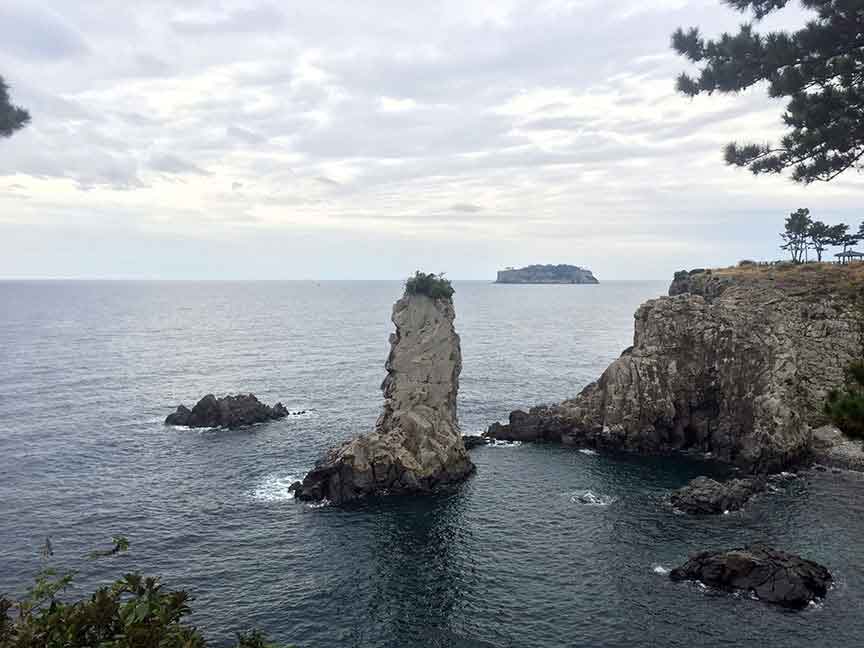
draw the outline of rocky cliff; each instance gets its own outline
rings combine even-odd
[[[585,387],[576,398],[554,405],[513,412],[508,425],[493,424],[486,435],[502,439],[555,441],[645,452],[691,449],[707,452],[756,472],[776,470],[797,462],[810,452],[812,428],[822,423],[822,409],[827,391],[842,384],[845,368],[864,353],[864,317],[862,313],[860,284],[838,267],[820,266],[811,269],[679,272],[670,290],[671,295],[646,302],[635,313],[634,345],[608,367],[599,380]]]
[[[497,273],[496,283],[509,284],[593,284],[599,283],[590,270],[575,266],[562,264],[560,265],[533,265],[518,269],[509,268]]]
[[[464,447],[458,425],[456,404],[461,361],[460,341],[453,324],[455,316],[452,299],[443,297],[434,299],[424,295],[406,295],[394,305],[392,317],[396,330],[390,339],[391,349],[386,364],[387,375],[381,386],[385,400],[382,412],[372,433],[356,438],[333,450],[297,485],[296,496],[303,500],[327,500],[339,504],[372,494],[426,492],[463,480],[475,469]]]

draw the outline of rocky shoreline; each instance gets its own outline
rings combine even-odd
[[[843,383],[844,371],[853,360],[864,356],[864,314],[856,294],[759,276],[740,279],[733,274],[704,271],[677,273],[667,296],[645,302],[635,313],[634,343],[597,380],[572,399],[553,405],[542,405],[511,412],[507,424],[493,423],[484,436],[501,440],[544,441],[587,447],[650,453],[693,451],[707,453],[752,473],[774,472],[812,461],[814,456],[813,429],[825,422],[822,408],[828,391]]]

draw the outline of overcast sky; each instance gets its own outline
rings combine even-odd
[[[3,0],[0,4],[0,72],[12,86],[13,100],[30,109],[33,124],[10,139],[0,140],[0,277],[295,278],[400,278],[418,268],[446,272],[453,278],[492,278],[499,267],[551,262],[585,265],[602,279],[668,278],[675,269],[779,257],[776,234],[786,214],[804,205],[825,222],[861,222],[862,176],[851,172],[832,183],[800,187],[784,177],[758,177],[723,165],[721,148],[730,138],[777,139],[783,106],[760,91],[691,100],[674,93],[674,77],[687,66],[669,47],[670,33],[678,26],[698,25],[713,35],[744,20],[717,0],[516,0],[247,2]],[[796,7],[773,19],[772,25],[801,25],[803,14]]]

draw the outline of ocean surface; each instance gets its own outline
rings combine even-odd
[[[673,514],[664,499],[669,490],[717,467],[688,460],[610,456],[546,445],[501,445],[472,451],[478,474],[456,492],[429,497],[381,499],[348,509],[295,504],[286,490],[328,447],[373,427],[380,406],[392,302],[402,294],[399,282],[0,282],[0,591],[22,594],[40,565],[38,553],[47,535],[53,540],[53,565],[79,570],[79,591],[134,568],[162,576],[168,586],[187,589],[195,596],[193,620],[216,646],[229,645],[236,631],[256,626],[280,641],[302,647],[527,647],[858,646],[864,641],[864,480],[853,473],[814,473],[781,481],[742,512],[704,520]],[[666,292],[666,282],[609,282],[594,286],[501,286],[483,282],[456,282],[455,305],[464,358],[458,411],[464,432],[476,434],[517,407],[572,397],[632,342],[633,313],[640,302]],[[669,580],[665,573],[696,550],[737,546],[761,540],[821,561],[838,579],[825,602],[798,614]],[[166,427],[161,422],[180,402],[189,405],[207,393],[249,392],[307,414],[234,432],[192,431]],[[126,534],[132,543],[129,554],[93,562],[81,558],[93,549],[107,547],[112,534]],[[592,506],[573,498],[589,491],[596,497]]]

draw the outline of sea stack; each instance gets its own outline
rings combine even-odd
[[[351,440],[329,452],[295,489],[296,498],[307,501],[327,500],[337,505],[371,495],[403,493],[427,493],[464,480],[475,468],[466,451],[457,420],[457,394],[461,363],[460,339],[454,329],[455,315],[449,282],[438,277],[418,273],[406,286],[405,295],[395,303],[391,318],[397,330],[390,337],[391,350],[385,365],[387,375],[381,385],[385,402],[373,432]]]

